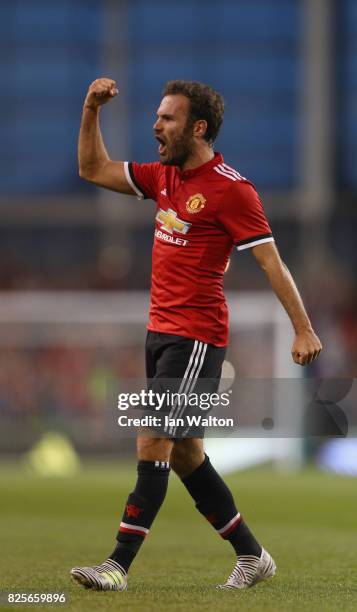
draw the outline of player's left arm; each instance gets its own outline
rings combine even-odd
[[[295,333],[295,337],[292,348],[292,356],[295,363],[302,365],[308,364],[318,357],[322,349],[321,343],[314,331],[306,311],[301,297],[294,281],[287,267],[282,260],[276,247],[274,242],[268,242],[254,246],[251,249],[257,261],[266,274],[271,285],[275,293],[285,309],[292,323]]]

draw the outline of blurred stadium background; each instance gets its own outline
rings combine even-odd
[[[325,348],[318,363],[305,371],[306,376],[352,378],[357,367],[356,273],[357,111],[357,6],[355,0],[223,0],[217,13],[217,3],[188,0],[164,2],[94,0],[53,2],[16,0],[1,2],[2,88],[1,100],[0,269],[0,408],[1,414],[0,451],[13,454],[28,449],[42,430],[59,429],[74,437],[82,452],[118,451],[115,444],[108,444],[112,420],[105,426],[100,394],[107,376],[142,377],[147,293],[149,287],[153,205],[93,187],[77,177],[76,145],[82,102],[88,86],[98,75],[111,75],[119,81],[120,97],[104,109],[102,118],[105,141],[113,159],[156,160],[156,143],[152,137],[152,125],[164,82],[172,77],[207,81],[225,95],[227,116],[216,148],[223,151],[227,162],[254,181],[262,197],[283,257],[293,272]],[[241,377],[301,376],[300,369],[289,364],[288,341],[282,342],[276,359],[269,358],[276,320],[267,282],[249,254],[235,254],[224,285],[238,305],[232,309],[232,337],[228,358]],[[83,429],[84,416],[93,429],[93,436]],[[250,321],[243,315],[254,309]]]
[[[357,213],[357,4],[355,0],[224,0],[218,2],[194,0],[75,0],[2,0],[0,7],[1,75],[0,292],[0,449],[4,482],[12,475],[8,461],[22,459],[47,432],[66,436],[48,444],[76,464],[70,448],[60,446],[69,441],[80,456],[95,459],[134,457],[133,440],[116,440],[112,414],[106,413],[105,390],[107,379],[144,376],[145,315],[149,289],[153,204],[94,188],[77,177],[76,145],[82,104],[88,85],[100,75],[116,78],[121,95],[102,112],[104,138],[112,159],[154,160],[157,156],[151,128],[164,82],[172,78],[195,79],[210,83],[226,97],[226,118],[216,148],[224,153],[225,161],[253,180],[262,198],[282,255],[296,279],[325,349],[318,362],[304,371],[305,377],[352,379],[357,368]],[[229,360],[240,377],[301,377],[302,371],[290,363],[289,343],[292,336],[263,275],[248,253],[234,255],[224,283],[234,306]],[[284,450],[294,467],[314,458],[321,443],[302,444],[290,439]],[[243,453],[236,440],[235,450],[229,449],[237,464]],[[356,450],[352,448],[350,471],[357,471]],[[46,465],[52,455],[45,452],[39,462]]]

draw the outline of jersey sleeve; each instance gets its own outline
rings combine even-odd
[[[150,199],[157,200],[158,187],[161,173],[161,164],[158,162],[140,164],[135,162],[130,162],[126,161],[124,164],[124,170],[127,181],[135,192],[139,200],[146,199]]]
[[[235,245],[239,251],[267,242],[274,241],[274,239],[259,196],[252,184],[242,181],[235,181],[224,194],[218,210],[218,220],[232,239]]]

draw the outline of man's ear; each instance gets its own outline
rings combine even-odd
[[[207,121],[205,120],[197,120],[194,124],[193,132],[193,136],[203,138],[207,130]]]

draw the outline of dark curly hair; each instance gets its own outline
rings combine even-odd
[[[207,129],[204,138],[208,143],[213,144],[219,132],[223,120],[224,108],[224,101],[221,95],[209,86],[195,81],[171,80],[166,83],[163,92],[163,96],[170,95],[181,94],[188,98],[190,102],[189,119],[191,124],[198,120],[205,120],[207,123]]]

